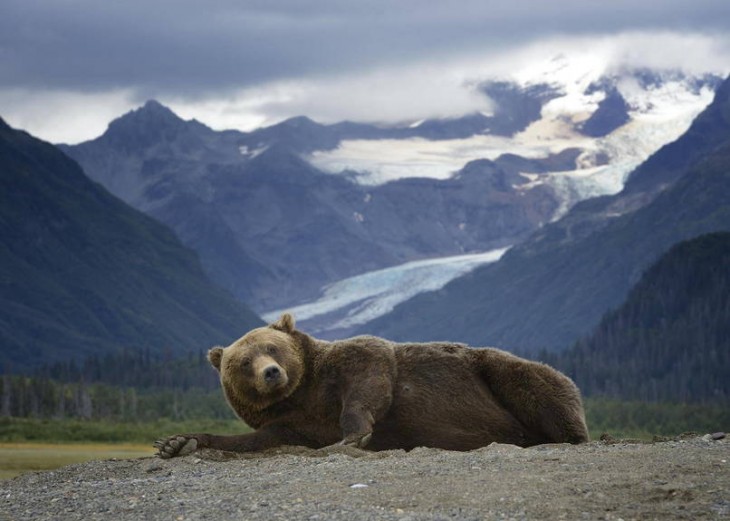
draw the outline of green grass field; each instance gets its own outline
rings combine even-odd
[[[251,430],[239,420],[205,420],[173,421],[165,418],[154,422],[135,423],[131,422],[92,421],[69,419],[60,420],[54,419],[10,418],[0,418],[0,479],[9,479],[26,472],[48,470],[83,461],[117,458],[134,458],[154,455],[153,440],[172,434],[190,432],[213,432],[219,434],[237,434]]]
[[[155,453],[151,446],[140,444],[69,443],[65,444],[35,443],[0,443],[0,480],[9,479],[27,472],[51,470],[63,466],[84,461],[117,458],[121,459],[151,456]]]
[[[242,421],[236,419],[226,420],[194,420],[176,421],[163,418],[155,421],[141,422],[124,422],[104,420],[54,419],[3,417],[0,421],[0,442],[17,442],[78,443],[86,442],[99,443],[135,443],[151,445],[155,440],[162,437],[179,433],[208,432],[220,434],[238,434],[251,431]]]

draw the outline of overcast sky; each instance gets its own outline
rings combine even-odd
[[[195,117],[216,128],[231,127],[247,129],[301,113],[326,121],[349,118],[389,121],[456,114],[487,103],[467,87],[489,72],[507,73],[543,52],[557,52],[562,47],[583,49],[595,41],[615,40],[612,53],[671,65],[727,72],[729,52],[730,0],[572,0],[448,1],[412,0],[222,1],[165,0],[2,0],[0,19],[0,116],[48,140],[74,142],[101,134],[110,120],[152,97],[170,105],[184,117]]]

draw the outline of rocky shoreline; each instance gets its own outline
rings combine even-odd
[[[375,453],[344,447],[326,452],[291,446],[261,454],[236,454],[205,450],[186,457],[163,460],[156,458],[98,461],[69,466],[53,471],[28,474],[0,484],[0,519],[127,520],[246,520],[390,520],[399,521],[505,519],[725,519],[730,518],[730,444],[727,438],[716,439],[709,435],[645,443],[606,439],[577,446],[565,445],[544,445],[526,449],[497,443],[468,453],[419,448],[407,453],[401,450]]]

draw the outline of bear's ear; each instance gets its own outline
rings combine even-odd
[[[208,351],[208,358],[210,362],[216,369],[216,370],[220,371],[221,361],[223,352],[223,348],[219,347],[214,347]]]
[[[287,313],[283,313],[277,322],[272,323],[269,327],[289,334],[295,330],[295,321],[291,314]]]

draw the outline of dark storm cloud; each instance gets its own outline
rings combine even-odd
[[[638,29],[662,29],[725,33],[730,27],[730,2],[726,0],[671,0],[654,2],[571,0],[551,2],[539,0],[437,2],[420,0],[336,1],[217,1],[127,0],[123,2],[92,0],[4,0],[0,20],[0,88],[95,90],[132,87],[145,95],[169,92],[185,94],[252,85],[274,79],[339,72],[424,58],[430,55],[492,47],[555,34],[586,34]]]

